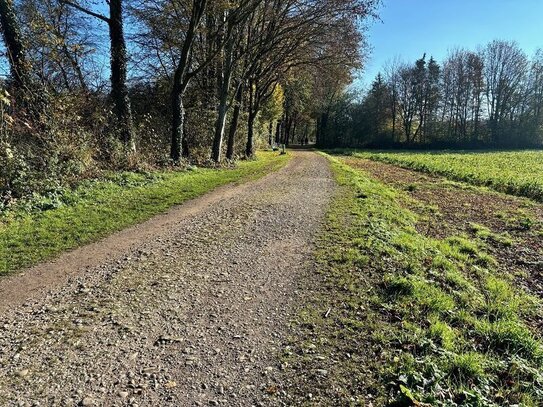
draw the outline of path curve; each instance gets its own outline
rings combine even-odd
[[[161,406],[219,405],[232,406],[269,405],[280,388],[278,351],[288,333],[288,323],[303,295],[299,288],[307,285],[313,271],[312,244],[334,191],[335,187],[326,159],[314,153],[299,151],[285,168],[258,181],[239,186],[224,188],[172,210],[143,224],[63,256],[55,262],[40,266],[0,283],[0,292],[5,295],[11,284],[37,280],[38,284],[21,294],[1,299],[0,324],[0,405],[29,405]],[[54,287],[45,293],[47,281]]]

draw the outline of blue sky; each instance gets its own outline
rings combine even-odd
[[[543,0],[383,0],[383,6],[379,9],[382,22],[376,21],[370,25],[368,42],[373,49],[361,79],[364,84],[370,83],[386,62],[397,56],[406,61],[415,61],[424,53],[438,60],[444,59],[449,49],[459,46],[475,50],[478,45],[483,45],[494,39],[516,40],[530,57],[538,47],[543,48]]]

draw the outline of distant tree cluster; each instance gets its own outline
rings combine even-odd
[[[338,96],[328,112],[323,112],[321,120],[327,123],[326,130],[320,133],[319,144],[327,146],[410,147],[446,147],[477,148],[486,147],[509,148],[537,147],[543,145],[543,51],[537,51],[531,61],[515,42],[495,40],[476,52],[462,49],[453,50],[441,64],[425,55],[413,64],[393,61],[374,80],[361,102],[354,102],[353,96],[345,93]]]
[[[9,66],[9,73],[0,88],[0,205],[7,205],[13,198],[63,187],[66,183],[91,175],[101,168],[135,168],[180,163],[187,159],[219,163],[226,159],[252,157],[259,143],[287,142],[312,135],[316,116],[326,103],[330,89],[344,89],[363,60],[363,21],[374,14],[378,0],[241,0],[234,2],[218,0],[99,0],[0,0],[0,21],[5,47],[3,66]]]

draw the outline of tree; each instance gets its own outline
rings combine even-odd
[[[171,124],[172,128],[170,158],[175,162],[179,161],[181,157],[181,149],[183,137],[185,113],[183,102],[183,96],[190,81],[197,71],[190,71],[190,58],[197,31],[203,16],[207,2],[206,0],[193,0],[188,27],[185,36],[180,56],[174,73],[171,94],[172,120]]]
[[[505,126],[507,120],[514,117],[515,104],[513,103],[515,95],[525,79],[527,71],[527,57],[515,42],[498,41],[496,40],[488,44],[483,51],[484,71],[486,86],[486,90],[487,106],[489,118],[489,126],[493,142],[499,145],[508,142],[504,138],[506,133]]]
[[[407,144],[411,143],[415,140],[412,139],[414,120],[417,110],[417,98],[416,94],[417,90],[417,80],[415,77],[415,70],[409,66],[405,65],[400,68],[399,72],[398,95],[398,100],[399,112],[403,128],[404,134]]]
[[[216,162],[221,162],[222,145],[224,136],[226,121],[226,116],[233,102],[229,100],[231,87],[232,77],[237,66],[242,60],[248,49],[247,45],[243,43],[247,42],[247,23],[253,15],[258,6],[259,1],[246,1],[238,4],[236,10],[230,9],[225,11],[227,20],[225,32],[226,40],[222,42],[222,50],[224,54],[223,62],[218,87],[219,100],[212,151],[212,159]],[[244,79],[239,77],[237,84],[235,93],[237,106],[241,106],[242,97],[244,89]],[[232,152],[231,148],[235,135],[235,131],[229,138],[229,147],[226,155],[231,159]],[[239,116],[239,109],[235,118],[236,126]]]
[[[14,83],[17,88],[24,91],[30,91],[33,85],[32,74],[32,68],[30,62],[27,57],[26,48],[22,37],[22,33],[16,15],[14,7],[13,0],[0,0],[0,22],[2,29],[3,36],[7,51],[11,74]]]
[[[90,27],[87,20],[73,8],[57,0],[21,0],[18,10],[25,28],[25,36],[28,40],[28,56],[35,68],[39,67],[37,74],[47,86],[57,92],[81,90],[88,93],[87,73],[82,66],[82,61],[90,55],[95,45],[88,37],[87,33]]]
[[[396,134],[398,110],[398,100],[399,74],[400,68],[399,68],[402,64],[398,58],[395,58],[385,64],[384,70],[385,74],[385,79],[390,92],[390,96],[389,100],[392,123],[392,140],[396,142]]]
[[[111,85],[111,97],[114,106],[114,110],[117,120],[116,127],[121,140],[129,149],[134,150],[135,146],[133,135],[133,123],[132,114],[127,84],[127,64],[128,58],[124,33],[123,10],[123,0],[108,0],[109,18],[103,15],[70,0],[60,0],[64,3],[88,15],[106,23],[109,29],[110,47]]]
[[[365,99],[365,103],[368,115],[371,119],[369,125],[369,132],[372,137],[378,138],[386,132],[387,121],[390,116],[388,109],[388,100],[390,99],[389,90],[385,83],[383,77],[380,72],[373,82],[366,98]]]
[[[427,62],[425,55],[412,64],[389,63],[386,68],[386,86],[383,90],[381,74],[377,76],[368,92],[360,103],[355,103],[351,106],[352,118],[344,114],[345,121],[351,121],[354,127],[342,130],[347,136],[336,138],[326,138],[331,146],[344,145],[349,138],[357,145],[388,145],[391,139],[375,138],[381,133],[386,134],[381,123],[392,123],[392,141],[414,145],[448,146],[465,148],[488,146],[529,147],[541,144],[543,136],[542,126],[543,78],[543,58],[539,51],[530,62],[515,42],[493,41],[478,52],[461,49],[453,49],[441,65],[431,57]],[[397,116],[403,129],[403,138],[394,137]],[[388,109],[382,109],[383,92],[386,96]],[[326,116],[319,123],[320,127],[328,121]]]
[[[220,67],[219,71],[218,92],[220,99],[217,109],[218,115],[215,125],[215,146],[213,155],[217,154],[216,159],[220,159],[224,129],[231,87],[231,78],[236,60],[237,42],[240,37],[233,35],[242,29],[244,19],[257,2],[256,0],[243,0],[237,4],[222,3],[214,4],[212,9],[208,9],[208,0],[158,0],[152,3],[142,2],[135,13],[146,32],[141,35],[146,39],[154,41],[150,46],[153,53],[157,54],[160,65],[171,80],[170,105],[171,109],[171,131],[170,158],[175,162],[181,158],[184,139],[185,108],[184,97],[187,90],[194,78],[212,67]],[[201,28],[206,19],[206,30]],[[217,64],[223,56],[222,64]],[[166,49],[166,56],[162,55]]]
[[[282,116],[284,112],[285,98],[285,93],[283,87],[280,85],[278,85],[269,99],[265,103],[262,110],[261,118],[266,122],[268,122],[268,142],[271,146],[273,143],[273,124],[279,120]]]

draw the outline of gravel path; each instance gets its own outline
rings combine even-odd
[[[313,240],[335,187],[325,158],[301,150],[283,170],[252,183],[215,193],[212,203],[199,209],[175,209],[159,219],[161,228],[132,230],[130,249],[106,261],[97,255],[95,264],[90,264],[84,248],[79,253],[86,258],[84,267],[53,289],[23,302],[20,295],[12,306],[3,300],[0,319],[0,405],[42,406],[59,405],[118,406],[271,405],[275,394],[281,387],[280,362],[277,358],[282,343],[289,333],[288,323],[303,295],[299,288],[307,285],[313,266],[311,253]],[[66,268],[64,263],[58,261],[47,266],[52,270]],[[95,250],[108,243],[107,239],[89,249]]]

